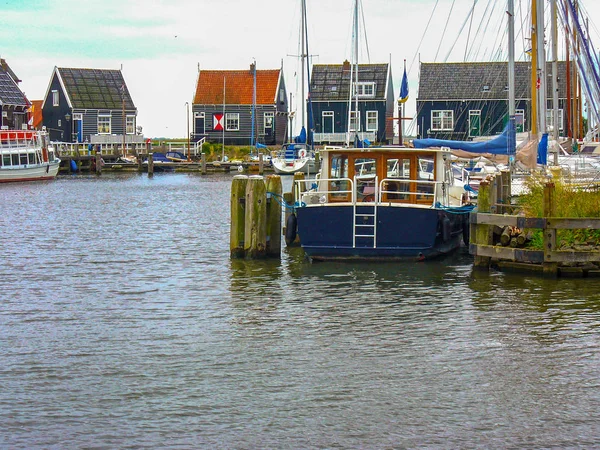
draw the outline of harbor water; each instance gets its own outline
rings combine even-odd
[[[61,177],[50,183],[0,185],[0,448],[238,448],[591,448],[600,443],[600,279],[541,279],[538,275],[475,271],[466,248],[442,260],[379,264],[307,263],[300,249],[283,249],[281,260],[251,261],[229,259],[229,198],[232,175],[158,174],[151,178],[144,174]]]

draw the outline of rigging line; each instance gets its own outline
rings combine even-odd
[[[498,3],[491,0],[489,4],[493,4],[491,11],[486,10],[487,21],[485,23],[482,28],[483,32],[482,38],[478,40],[479,45],[475,53],[475,60],[479,58],[482,51],[485,59],[486,50],[482,48],[485,42],[486,42],[485,35],[490,26],[490,22],[495,13],[495,8]],[[483,24],[486,17],[482,17],[482,23]]]
[[[455,3],[455,0],[453,0],[452,3],[450,10],[450,14],[448,16],[441,38],[439,45],[434,58],[434,61],[437,62],[437,58],[442,44],[443,43],[445,34],[452,15],[453,8]]]
[[[409,67],[408,73],[410,74],[411,72],[412,67],[419,53],[419,51],[425,36],[427,33],[430,24],[436,9],[439,2],[439,0],[436,0],[436,2],[433,8],[432,12],[425,28],[422,36],[414,55]]]
[[[469,28],[467,36],[467,41],[465,47],[465,52],[463,60],[465,63],[467,60],[467,55],[470,39],[471,32],[474,14],[473,12],[470,14],[471,18],[469,25]],[[475,5],[477,2],[477,0],[472,0],[474,1],[472,10],[473,11],[474,11]]]
[[[361,15],[363,26],[363,32],[365,43],[367,59],[367,61],[370,65],[371,60],[370,59],[370,54],[367,36],[366,24],[364,16],[364,10],[362,2],[362,0],[359,0],[359,4]]]
[[[471,60],[471,55],[473,52],[474,47],[476,42],[478,42],[482,39],[484,39],[485,31],[484,29],[482,33],[482,30],[483,24],[483,20],[480,20],[473,40],[470,45],[469,52],[467,58]],[[485,9],[483,14],[482,17],[486,17],[488,9],[489,9],[491,2],[492,1],[488,0],[488,2]],[[481,35],[480,34],[483,34],[479,40],[476,38]]]
[[[473,9],[475,5],[471,8],[471,9],[469,14],[463,22],[457,34],[456,38],[452,44],[443,62],[447,62],[461,34],[464,29],[469,18],[469,15],[473,13]],[[436,60],[437,58],[437,53],[436,55]],[[442,39],[443,41],[443,36]]]

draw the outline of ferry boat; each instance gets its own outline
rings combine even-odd
[[[469,213],[475,207],[470,201],[469,194],[462,185],[454,185],[450,150],[441,148],[421,149],[401,147],[361,148],[346,148],[326,147],[321,151],[323,168],[315,180],[295,180],[295,213],[289,216],[286,223],[286,242],[292,242],[299,235],[301,246],[311,260],[386,260],[409,259],[423,260],[452,252],[469,239]]]
[[[42,131],[23,131],[1,130],[0,135],[0,182],[13,182],[47,180],[54,179],[59,171],[60,159],[56,157],[53,147],[49,146],[48,135]]]

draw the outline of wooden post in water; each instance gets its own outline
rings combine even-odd
[[[95,156],[95,172],[99,175],[101,175],[102,171],[103,161],[100,151],[96,151]]]
[[[544,260],[543,267],[543,273],[547,276],[556,277],[558,273],[558,264],[551,261],[551,253],[556,251],[556,230],[544,228],[543,233]],[[554,201],[555,201],[555,184],[552,182],[547,182],[544,187],[544,202],[543,215],[545,219],[554,218],[556,213]]]
[[[257,175],[249,176],[246,192],[245,228],[244,241],[244,251],[247,258],[252,259],[261,258],[266,256],[267,224],[266,218],[267,206],[266,187],[262,177]]]
[[[230,245],[230,254],[231,258],[240,258],[244,257],[245,214],[246,191],[248,182],[248,177],[244,175],[237,175],[233,177],[231,192],[231,198],[230,202],[231,214]]]
[[[264,167],[263,154],[261,153],[258,154],[259,170],[259,175],[263,175],[264,171]]]
[[[153,176],[154,171],[153,154],[154,153],[150,153],[149,152],[147,161],[148,165],[148,174],[149,176]]]
[[[267,255],[280,257],[281,253],[281,235],[282,237],[281,223],[282,217],[280,200],[282,193],[282,186],[281,177],[278,175],[269,175],[266,179],[266,186],[268,202],[267,203]]]
[[[143,159],[142,154],[138,152],[137,159],[137,168],[138,172],[142,172],[143,170]]]
[[[203,175],[207,174],[206,158],[206,154],[202,152],[201,157],[201,170]]]
[[[471,231],[470,229],[471,243],[478,245],[492,245],[492,232],[490,226],[475,223],[471,223]],[[490,213],[491,205],[490,203],[491,191],[490,181],[484,180],[480,183],[477,201],[477,207],[472,214],[481,213]],[[489,268],[491,259],[490,257],[480,256],[474,256],[474,267]]]

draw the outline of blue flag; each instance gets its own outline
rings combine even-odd
[[[400,92],[400,97],[399,102],[402,103],[406,102],[408,100],[409,92],[408,80],[406,70],[406,68],[404,68],[404,72],[401,85]]]

